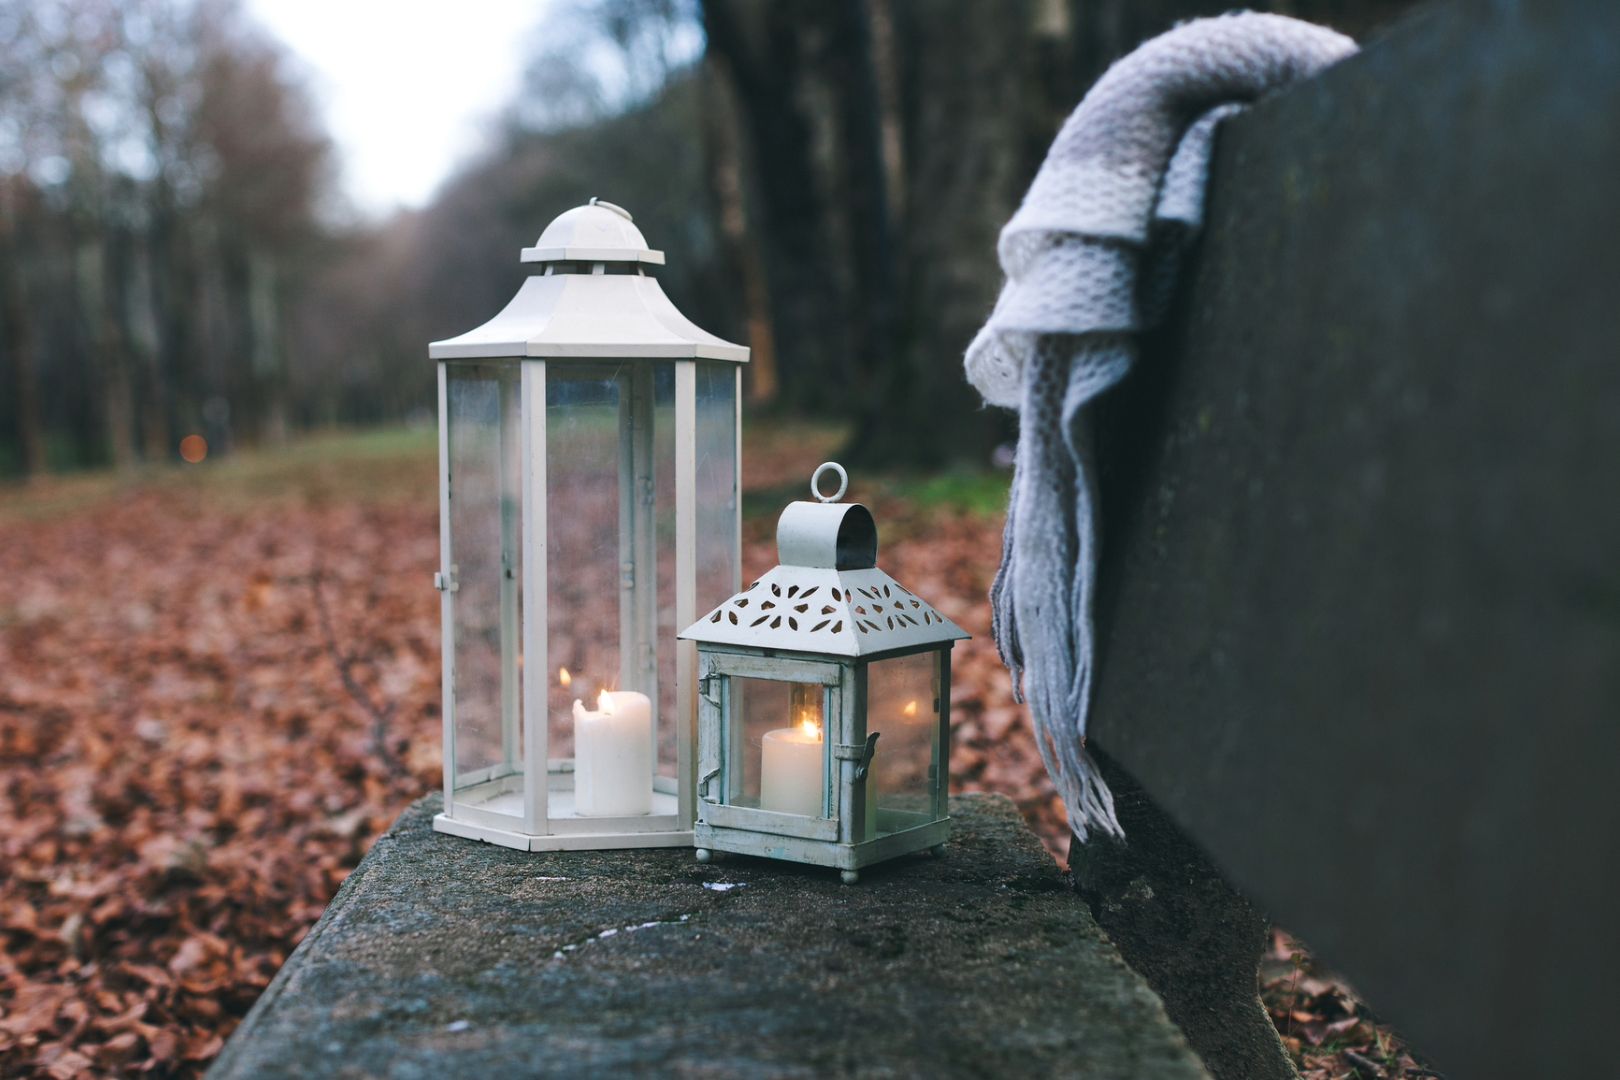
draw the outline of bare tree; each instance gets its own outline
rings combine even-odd
[[[16,391],[10,433],[25,471],[41,467],[45,432],[65,434],[77,460],[131,466],[141,457],[167,457],[176,431],[198,429],[206,413],[235,416],[250,436],[284,431],[287,408],[284,345],[290,284],[308,269],[299,262],[319,232],[314,212],[327,176],[327,144],[279,46],[255,30],[232,0],[70,0],[49,6],[3,0],[0,15],[8,31],[0,40],[0,177],[8,212],[1,230],[0,308],[9,381]]]

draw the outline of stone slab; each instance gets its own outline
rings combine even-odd
[[[866,871],[857,886],[842,886],[833,872],[735,856],[701,866],[689,850],[523,853],[434,833],[430,823],[441,802],[435,795],[413,805],[367,855],[243,1023],[209,1074],[216,1078],[658,1075],[720,1077],[1081,1075],[1116,1078],[1193,1078],[1207,1075],[1144,982],[1122,962],[1008,800],[988,795],[953,798],[954,835],[946,857],[912,856]]]
[[[1321,77],[1261,104],[1220,135],[1205,243],[1175,324],[1105,407],[1102,650],[1092,734],[1251,897],[1337,967],[1444,1072],[1459,1077],[1596,1076],[1615,1072],[1606,1040],[1620,955],[1620,797],[1620,145],[1620,6],[1608,0],[1433,3]]]

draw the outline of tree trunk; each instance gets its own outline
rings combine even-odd
[[[158,323],[159,317],[154,281],[155,266],[150,236],[143,236],[132,249],[128,271],[124,315],[136,386],[135,405],[139,444],[143,459],[150,462],[166,460],[173,451],[174,445],[165,408],[161,348]]]
[[[169,200],[160,193],[153,219],[150,250],[154,308],[156,313],[159,345],[154,358],[154,372],[147,409],[157,422],[152,430],[162,430],[169,436],[162,450],[164,458],[173,458],[178,436],[190,430],[194,420],[193,391],[196,385],[194,320],[200,318],[197,289],[186,224],[168,204]]]
[[[29,479],[44,473],[46,466],[44,428],[39,395],[35,335],[24,280],[25,259],[15,231],[21,212],[11,181],[0,181],[0,254],[0,345],[6,356],[9,379],[7,396],[12,404],[12,426],[17,444],[19,471]]]
[[[868,7],[862,0],[835,0],[827,10],[831,31],[827,47],[827,80],[833,92],[852,284],[849,311],[855,390],[850,403],[856,414],[855,458],[862,458],[861,447],[872,444],[871,433],[889,423],[888,411],[896,400],[898,271],[883,149],[882,118]]]
[[[737,135],[738,106],[730,85],[714,60],[708,59],[702,74],[703,116],[708,187],[731,278],[741,285],[750,358],[744,374],[747,399],[756,406],[770,406],[778,394],[777,362],[772,316],[763,258],[756,233],[749,229],[742,172],[742,152]]]
[[[274,258],[266,253],[254,252],[248,255],[251,361],[255,384],[262,402],[257,435],[266,446],[281,447],[287,442],[287,375],[282,340],[278,275]]]
[[[251,272],[248,254],[227,226],[211,221],[203,263],[212,268],[201,285],[204,299],[207,366],[198,387],[204,433],[212,452],[231,453],[240,445],[250,445],[257,440],[261,404],[254,369],[253,322],[251,308]]]
[[[1034,46],[1035,18],[1029,1],[991,5],[965,0],[938,0],[930,5],[894,4],[889,7],[898,74],[907,226],[899,242],[903,271],[897,348],[873,368],[873,385],[849,456],[871,464],[934,468],[957,462],[982,464],[1010,428],[1005,416],[985,410],[963,375],[960,357],[992,306],[1002,277],[994,252],[1000,227],[1016,207],[1050,135],[1049,109],[1026,59]]]
[[[100,440],[108,460],[121,471],[132,469],[137,463],[133,423],[133,385],[116,315],[116,295],[112,290],[118,270],[116,254],[112,250],[112,230],[98,224],[89,225],[90,235],[81,235],[76,246],[75,265],[79,319],[85,341],[92,355],[88,368],[92,382],[91,391],[101,428]]]
[[[800,96],[808,77],[803,52],[804,15],[816,8],[757,0],[704,0],[704,23],[710,45],[735,87],[755,180],[756,232],[762,237],[781,390],[784,399],[801,409],[821,412],[847,409],[849,389],[838,376],[847,369],[847,343],[840,292],[826,237],[828,207],[817,185],[813,124]]]

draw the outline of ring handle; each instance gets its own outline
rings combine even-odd
[[[811,491],[818,501],[825,503],[834,503],[841,499],[847,491],[849,483],[848,475],[845,469],[838,463],[829,461],[822,464],[814,472],[811,482]],[[836,473],[839,480],[839,485],[835,493],[829,496],[822,493],[819,486],[822,476],[829,471]]]

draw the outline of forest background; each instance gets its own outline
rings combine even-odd
[[[0,477],[178,460],[183,438],[201,434],[215,455],[329,427],[431,422],[435,391],[425,343],[475,326],[506,302],[523,276],[516,254],[560,211],[596,195],[630,208],[653,245],[670,251],[664,289],[699,325],[754,348],[746,386],[750,414],[831,418],[850,426],[849,463],[922,468],[984,463],[1014,432],[1006,415],[980,408],[957,362],[1000,284],[994,243],[1063,118],[1110,61],[1182,18],[1225,10],[1222,0],[557,0],[536,18],[520,93],[499,115],[481,154],[459,166],[425,207],[371,220],[343,202],[335,154],[298,61],[234,0],[0,0]],[[1259,5],[1364,33],[1410,0],[1297,0]]]

